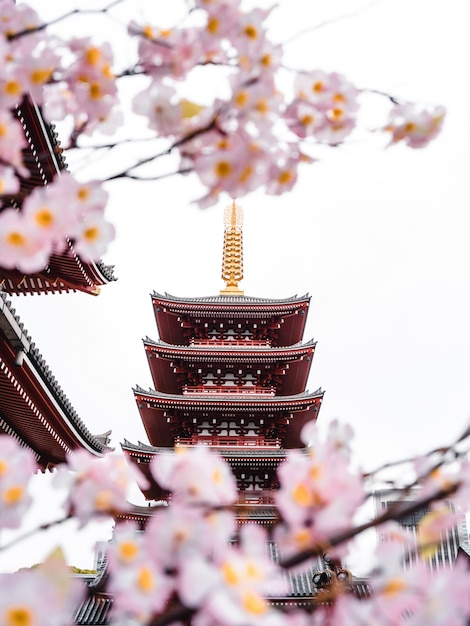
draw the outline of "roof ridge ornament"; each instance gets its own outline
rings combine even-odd
[[[222,267],[222,272],[221,276],[226,285],[225,289],[220,290],[220,295],[231,296],[237,296],[244,295],[244,291],[239,288],[238,284],[243,278],[243,235],[242,231],[243,223],[243,208],[233,200],[231,205],[227,206],[224,211],[224,237]]]

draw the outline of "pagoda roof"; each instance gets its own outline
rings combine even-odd
[[[5,294],[0,292],[0,430],[11,435],[34,452],[38,462],[42,468],[64,461],[68,453],[77,448],[83,448],[99,456],[111,450],[108,446],[110,431],[100,435],[92,435],[73,407],[12,307]]]
[[[233,467],[239,467],[249,466],[251,470],[270,467],[275,468],[285,459],[288,453],[287,449],[244,446],[239,447],[217,446],[210,446],[210,449],[219,454]],[[152,500],[157,500],[168,497],[168,493],[160,487],[151,474],[149,464],[152,459],[161,455],[174,454],[175,447],[152,446],[139,441],[136,445],[125,439],[121,444],[122,450],[147,478],[149,485],[147,489],[141,489],[146,498]]]
[[[67,248],[63,253],[51,255],[47,268],[27,275],[15,269],[0,268],[0,289],[11,295],[42,293],[56,293],[74,291],[80,291],[95,295],[99,292],[99,287],[114,280],[113,267],[100,262],[83,262],[76,253],[71,242],[67,241]],[[24,164],[29,173],[28,177],[20,178],[20,191],[5,201],[4,206],[21,207],[24,199],[34,188],[49,184],[59,173],[67,168],[54,126],[45,122],[40,109],[31,98],[26,97],[16,110],[17,117],[24,130],[27,146],[23,151]]]
[[[264,461],[271,458],[281,460],[287,457],[288,450],[281,448],[269,448],[245,446],[235,447],[222,446],[218,447],[214,446],[209,447],[219,453],[225,458],[245,458],[253,459],[253,457],[260,457]],[[175,447],[155,446],[138,441],[136,444],[125,439],[121,444],[122,449],[130,453],[141,454],[150,458],[162,454],[170,454],[175,451]]]
[[[136,397],[153,404],[157,407],[189,409],[194,408],[207,408],[211,407],[236,411],[243,411],[248,407],[253,409],[262,408],[267,410],[278,409],[300,410],[310,405],[315,401],[322,398],[324,393],[320,387],[314,392],[305,391],[291,396],[269,396],[250,394],[194,394],[189,395],[175,394],[167,394],[151,389],[145,390],[137,385],[133,390]]]
[[[226,342],[234,345],[219,345],[217,342],[182,346],[169,344],[152,340],[147,337],[144,341],[144,345],[155,388],[170,393],[177,393],[182,391],[182,385],[189,384],[175,374],[174,369],[176,363],[189,368],[195,365],[206,365],[212,368],[219,365],[225,367],[256,366],[264,371],[269,369],[274,372],[281,374],[276,385],[277,393],[283,395],[292,395],[300,392],[305,388],[312,363],[313,354],[316,343],[311,341],[304,344],[300,343],[287,347],[252,345],[248,342]],[[279,370],[279,363],[288,365]]]
[[[174,420],[168,416],[168,412],[176,414],[184,412],[191,413],[196,417],[206,414],[208,417],[223,419],[225,414],[237,414],[242,419],[248,410],[261,416],[265,414],[277,415],[286,426],[282,444],[285,448],[297,448],[302,446],[301,431],[306,422],[316,419],[324,393],[320,388],[311,394],[307,391],[291,396],[274,396],[230,393],[226,394],[219,393],[211,394],[207,393],[180,395],[163,393],[153,390],[146,391],[136,386],[134,393],[144,427],[150,442],[154,445],[172,447],[175,441]]]
[[[168,343],[175,344],[188,343],[188,338],[185,332],[189,326],[197,327],[206,320],[215,320],[219,321],[230,320],[243,322],[249,326],[260,323],[267,324],[266,329],[271,328],[270,321],[274,322],[273,333],[275,327],[276,345],[293,345],[302,340],[310,299],[308,295],[279,299],[258,298],[245,296],[226,296],[222,295],[192,298],[179,298],[166,294],[161,294],[154,292],[151,296],[160,339]]]
[[[278,308],[307,302],[311,301],[308,293],[301,296],[295,295],[287,298],[279,299],[253,297],[241,295],[232,296],[222,295],[195,297],[178,297],[167,293],[161,294],[155,291],[152,294],[152,298],[157,301],[175,305],[184,304],[197,306],[211,304],[216,305],[217,308],[224,307],[232,309],[235,308],[245,308],[251,306],[257,306],[259,305]],[[287,308],[291,310],[292,306]]]
[[[300,353],[305,354],[311,352],[311,348],[316,346],[316,342],[312,339],[305,343],[299,342],[290,346],[282,346],[250,345],[235,341],[231,342],[234,345],[221,345],[214,341],[214,344],[207,343],[203,344],[183,345],[170,344],[166,342],[153,340],[147,336],[143,341],[145,345],[152,346],[162,355],[167,354],[172,357],[176,355],[184,355],[191,356],[195,354],[200,355],[202,359],[206,355],[208,359],[212,360],[214,355],[233,360],[246,357],[249,360],[259,357],[264,361],[268,360],[278,360],[279,356],[286,357],[294,357]]]

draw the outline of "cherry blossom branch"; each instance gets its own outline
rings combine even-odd
[[[135,176],[129,173],[135,169],[147,164],[163,156],[169,155],[176,148],[209,131],[217,128],[217,123],[218,115],[216,114],[206,126],[196,129],[175,142],[166,150],[162,152],[140,160],[133,165],[112,176],[107,178],[108,181],[121,178],[132,178]],[[180,173],[188,173],[184,168]]]
[[[353,18],[367,10],[377,2],[374,1],[356,11],[337,17],[325,20],[313,26],[303,29],[284,41],[281,45],[285,45],[290,43],[296,39],[315,31],[319,30],[323,28],[347,19]]]
[[[177,170],[163,174],[152,176],[147,177],[135,175],[128,173],[122,173],[116,176],[113,176],[107,179],[109,181],[124,178],[131,180],[142,181],[154,181],[163,179],[180,174],[185,174],[193,172],[193,168],[182,168],[184,169]]]
[[[75,15],[80,14],[107,14],[111,9],[125,1],[126,0],[113,0],[110,4],[100,9],[74,9],[60,16],[49,21],[29,29],[18,32],[7,36],[9,41],[13,41],[32,34],[43,31],[51,26],[66,20]]]
[[[326,541],[298,553],[281,562],[279,565],[285,569],[289,569],[298,565],[314,557],[321,556],[330,548],[337,546],[357,536],[367,530],[381,525],[387,522],[396,520],[402,516],[413,513],[432,503],[446,498],[456,493],[460,486],[459,481],[432,494],[425,498],[411,502],[398,502],[389,508],[379,516],[367,522],[357,526],[354,526],[330,538]]]
[[[73,518],[73,515],[69,514],[64,517],[57,519],[51,522],[45,523],[15,538],[8,543],[0,546],[0,552],[7,550],[24,541],[34,536],[39,532],[44,531],[59,525]]]

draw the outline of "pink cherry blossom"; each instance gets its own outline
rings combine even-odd
[[[412,148],[422,148],[428,145],[428,143],[438,135],[442,129],[445,115],[445,108],[441,106],[422,108],[412,104],[407,103],[397,105],[391,110],[389,121],[384,129],[392,134],[391,143],[394,144],[402,141]]]
[[[93,516],[110,515],[118,511],[125,511],[129,509],[130,505],[127,499],[129,490],[134,481],[145,488],[146,480],[140,472],[128,464],[122,455],[110,454],[100,460],[84,450],[76,450],[68,457],[67,462],[68,467],[62,466],[56,476],[56,482],[58,486],[66,486],[68,490],[66,506],[71,513],[77,518],[81,526],[85,525]]]
[[[21,127],[18,121],[14,119],[9,111],[4,110],[0,110],[0,160],[6,164],[13,165],[16,169],[21,168],[20,173],[27,176],[28,172],[23,167],[23,162],[21,150],[27,146],[26,141]]]
[[[174,579],[164,571],[158,558],[159,548],[157,544],[150,545],[143,533],[139,533],[135,525],[131,523],[119,525],[114,534],[113,541],[108,550],[108,559],[110,571],[110,577],[109,590],[116,596],[113,605],[113,618],[118,620],[122,618],[135,616],[144,623],[156,611],[162,610],[174,588]]]
[[[15,174],[14,169],[8,166],[0,166],[0,196],[4,194],[16,194],[19,190],[19,180]]]
[[[24,219],[23,215],[13,208],[3,210],[0,214],[0,266],[9,269],[17,268],[26,273],[43,269],[47,264],[49,256],[52,250],[50,241],[39,240],[37,236],[37,232],[29,220]]]
[[[304,549],[324,541],[338,532],[347,528],[358,508],[365,498],[364,486],[360,475],[349,467],[348,458],[342,452],[341,448],[335,449],[328,438],[325,442],[316,437],[314,446],[310,447],[305,451],[292,451],[278,469],[280,488],[275,495],[280,512],[287,525],[287,529],[280,528],[279,532],[288,552],[296,548]],[[310,429],[305,433],[311,440],[312,434]]]
[[[171,491],[174,502],[199,503],[214,506],[222,506],[234,503],[237,498],[237,491],[236,482],[229,466],[222,457],[203,446],[197,446],[190,448],[179,448],[173,453],[158,456],[152,461],[151,468],[152,475],[162,487]]]
[[[33,474],[38,469],[32,453],[27,449],[21,447],[12,437],[5,435],[0,435],[0,528],[15,528],[20,526],[22,517],[30,506],[32,499],[28,491],[28,484]]]
[[[78,590],[75,586],[71,588],[63,583],[70,574],[64,565],[62,572],[62,586],[39,570],[31,570],[21,571],[11,574],[0,574],[0,623],[10,626],[21,624],[30,624],[36,626],[62,626],[70,621],[70,617],[79,600]]]
[[[103,218],[102,210],[95,210],[87,213],[70,233],[74,241],[74,246],[75,250],[80,257],[87,261],[97,261],[106,252],[108,245],[115,237],[115,229],[113,225]]]
[[[211,575],[210,568],[206,566],[207,572],[203,579],[211,581],[211,586],[207,585],[206,593],[201,595],[203,599],[200,608],[197,623],[220,623],[237,626],[256,624],[269,624],[280,623],[281,615],[273,610],[266,599],[266,594],[283,595],[286,591],[285,581],[281,570],[268,556],[265,550],[267,538],[264,529],[258,526],[243,526],[240,532],[240,544],[236,546],[229,546],[217,557],[218,581]],[[180,591],[184,602],[185,595],[194,593],[182,585]]]

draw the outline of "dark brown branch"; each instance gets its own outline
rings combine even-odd
[[[341,544],[351,539],[365,531],[371,528],[377,527],[389,521],[393,521],[404,515],[412,513],[436,501],[439,501],[453,495],[458,489],[461,483],[454,483],[448,487],[440,490],[429,496],[423,499],[411,502],[398,502],[397,505],[389,508],[381,515],[368,522],[348,529],[328,539],[328,540],[296,554],[280,563],[281,567],[288,569],[298,565],[314,557],[321,556],[330,548]]]

